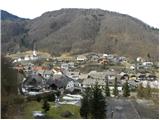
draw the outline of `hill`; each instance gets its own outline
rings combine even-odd
[[[13,21],[24,20],[24,18],[21,18],[6,11],[2,10],[0,10],[1,12],[1,20],[12,20]]]
[[[159,30],[152,27],[133,17],[126,15],[108,11],[97,9],[62,9],[55,11],[47,12],[36,18],[31,20],[23,20],[19,22],[11,20],[10,21],[2,20],[2,49],[3,52],[15,52],[19,50],[23,51],[27,49],[32,49],[35,44],[37,49],[43,51],[48,52],[55,55],[59,55],[63,53],[79,54],[82,53],[94,51],[95,52],[112,53],[116,53],[120,55],[123,55],[131,57],[135,57],[139,56],[146,57],[148,53],[156,59],[158,59],[159,37]]]

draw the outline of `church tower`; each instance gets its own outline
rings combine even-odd
[[[33,44],[33,54],[32,52],[33,56],[37,56],[37,54],[35,42]]]

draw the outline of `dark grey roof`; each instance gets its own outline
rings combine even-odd
[[[30,85],[35,79],[36,84],[35,82],[35,85],[41,85],[43,80],[43,79],[44,78],[39,75],[29,75],[26,80],[25,79],[24,85]]]
[[[66,85],[67,85],[69,81],[75,81],[70,78],[64,75],[54,75],[53,77],[49,77],[51,78],[47,80],[46,84],[49,85],[55,84],[58,88],[66,87]]]

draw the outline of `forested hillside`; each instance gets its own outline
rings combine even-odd
[[[17,21],[2,19],[2,51],[6,53],[7,52],[12,52],[23,51],[28,49],[32,49],[34,43],[39,51],[46,51],[54,55],[60,55],[61,53],[68,52],[72,54],[78,54],[93,51],[97,52],[110,53],[114,53],[131,57],[135,57],[139,56],[146,57],[148,53],[156,59],[158,59],[159,35],[159,30],[152,27],[133,17],[126,15],[108,11],[97,9],[63,9],[55,11],[47,12],[36,18],[31,20],[22,19]]]

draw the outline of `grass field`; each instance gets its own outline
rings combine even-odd
[[[68,119],[79,119],[81,118],[79,113],[79,109],[81,109],[77,106],[73,105],[61,105],[58,107],[56,107],[54,103],[49,103],[50,105],[50,109],[47,113],[47,118],[54,119],[63,119],[66,117],[62,117],[61,114],[64,112],[68,111],[72,113],[73,115],[67,118]],[[42,108],[42,103],[40,102],[35,101],[31,101],[27,103],[24,106],[24,111],[23,113],[24,119],[33,119],[32,112],[33,111],[43,111]]]

